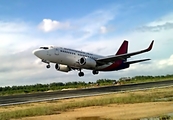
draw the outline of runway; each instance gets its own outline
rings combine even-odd
[[[143,89],[147,89],[157,87],[163,87],[172,86],[173,84],[173,80],[170,80],[166,81],[152,82],[144,83],[132,84],[122,85],[118,85],[103,87],[93,88],[74,90],[60,91],[50,92],[46,92],[30,94],[15,95],[5,96],[0,96],[0,106],[4,106],[11,105],[27,103],[43,101],[54,100],[71,98],[88,96],[92,96],[96,95],[107,94],[117,92],[129,91]]]

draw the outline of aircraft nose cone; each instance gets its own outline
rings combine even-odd
[[[35,56],[37,56],[38,58],[40,50],[37,49],[32,52]]]

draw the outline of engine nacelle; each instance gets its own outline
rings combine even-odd
[[[95,68],[96,66],[96,61],[93,59],[87,57],[83,57],[78,60],[79,61],[79,65],[84,67],[87,68]]]
[[[60,64],[56,64],[55,67],[56,70],[58,71],[67,72],[71,71],[71,68],[69,66]]]

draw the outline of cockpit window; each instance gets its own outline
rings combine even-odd
[[[40,49],[50,49],[47,47],[40,47]]]

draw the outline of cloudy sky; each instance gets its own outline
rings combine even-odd
[[[173,74],[173,0],[147,0],[149,1],[141,0],[96,0],[53,0],[49,1],[35,0],[30,1],[16,0],[0,0],[0,59],[1,66],[0,67],[0,86],[4,86],[23,85],[41,83],[63,82],[74,81],[95,81],[102,78],[111,79],[119,79],[120,77],[131,76],[129,77],[140,75],[160,75]],[[97,75],[92,75],[91,71],[85,70],[85,77],[78,77],[78,71],[74,71],[67,73],[56,71],[53,64],[51,64],[51,69],[46,69],[46,64],[40,62],[32,53],[33,50],[43,45],[53,45],[65,47],[96,53],[102,55],[111,55],[115,53],[125,38],[129,41],[129,52],[131,52],[146,48],[154,38],[155,41],[154,46],[152,51],[130,58],[130,60],[145,58],[151,58],[151,61],[133,65],[129,69],[111,72],[101,72]]]

